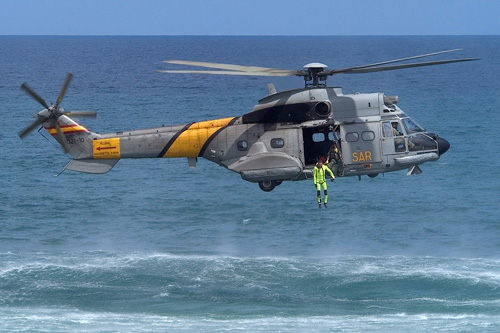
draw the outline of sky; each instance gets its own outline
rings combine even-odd
[[[293,0],[96,0],[1,0],[0,5],[0,35],[500,35],[500,1],[496,0]]]

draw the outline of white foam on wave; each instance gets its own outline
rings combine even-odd
[[[421,331],[479,330],[499,331],[500,327],[500,315],[438,314],[429,314],[425,313],[413,314],[400,313],[388,315],[309,316],[276,316],[233,318],[219,318],[200,316],[163,316],[135,313],[89,312],[66,308],[0,308],[0,315],[3,319],[0,324],[0,331],[14,331],[61,332],[107,332],[112,331],[145,332],[172,331],[182,332],[195,331],[211,332],[226,331],[261,332],[279,331],[298,332],[350,331],[355,332],[368,331],[372,332]]]
[[[117,271],[128,268],[140,267],[149,268],[153,270],[172,265],[179,268],[191,269],[193,265],[204,266],[211,270],[230,270],[237,267],[244,270],[272,271],[277,274],[287,274],[298,275],[313,272],[344,278],[351,281],[370,279],[370,277],[391,277],[406,278],[417,277],[434,280],[460,280],[472,285],[479,283],[490,284],[493,288],[500,287],[500,261],[489,259],[442,258],[436,257],[380,256],[347,256],[325,257],[245,257],[218,255],[180,254],[149,252],[118,253],[98,251],[89,252],[33,253],[15,255],[9,254],[0,254],[0,276],[4,277],[22,273],[29,273],[35,271],[68,270],[74,272],[90,272],[98,270]]]

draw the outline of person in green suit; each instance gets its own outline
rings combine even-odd
[[[332,182],[336,179],[332,171],[325,165],[321,159],[314,168],[314,172],[313,177],[314,181],[317,191],[317,200],[320,209],[321,207],[321,187],[324,192],[324,205],[327,209],[328,196],[326,180],[326,173],[329,173],[331,178]]]

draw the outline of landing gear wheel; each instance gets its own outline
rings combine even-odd
[[[368,174],[368,177],[373,178],[377,177],[378,175],[378,173],[374,174]]]
[[[271,191],[276,187],[277,183],[276,181],[267,180],[265,181],[260,181],[259,184],[260,189],[266,192],[270,192]]]

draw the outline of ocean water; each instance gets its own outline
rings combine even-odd
[[[271,37],[4,37],[0,37],[0,269],[0,332],[51,332],[280,331],[311,332],[340,331],[445,331],[496,332],[500,330],[500,179],[499,175],[500,36]],[[334,69],[456,48],[464,49],[454,54],[432,58],[479,57],[480,61],[361,75],[340,75],[329,78],[329,85],[342,86],[345,92],[380,92],[399,96],[399,106],[425,128],[449,140],[452,148],[436,162],[422,165],[423,174],[407,177],[405,171],[390,173],[373,178],[341,178],[329,186],[330,202],[328,210],[316,208],[315,189],[309,181],[287,182],[266,194],[257,185],[243,181],[238,175],[202,159],[192,171],[184,159],[153,159],[121,160],[108,175],[88,175],[67,171],[56,177],[69,160],[55,143],[35,131],[22,141],[17,135],[42,108],[18,88],[26,80],[47,102],[56,100],[66,72],[76,75],[62,104],[68,110],[97,110],[98,118],[81,120],[92,131],[103,132],[171,125],[239,115],[248,112],[267,91],[266,84],[273,81],[278,91],[303,86],[303,79],[159,74],[155,70],[171,68],[161,60],[182,59],[295,69],[311,62],[324,62]]]

